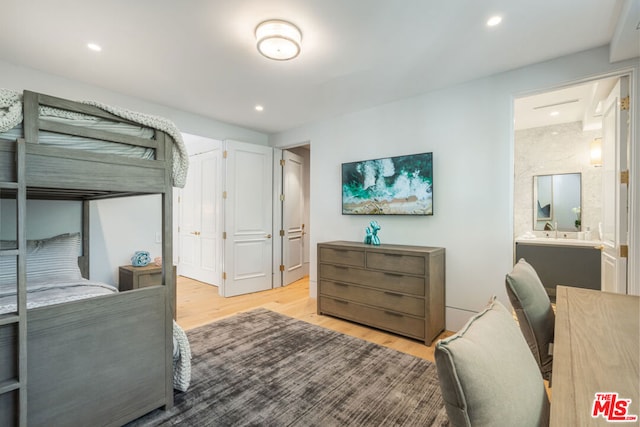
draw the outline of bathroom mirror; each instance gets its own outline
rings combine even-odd
[[[533,191],[534,230],[554,230],[575,232],[581,230],[581,173],[567,173],[566,174],[544,175],[534,176]]]

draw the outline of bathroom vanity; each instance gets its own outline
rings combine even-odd
[[[555,301],[556,286],[560,285],[599,290],[601,289],[601,259],[600,242],[574,239],[548,238],[538,238],[534,239],[518,239],[515,246],[516,262],[523,258],[534,267],[552,301]]]

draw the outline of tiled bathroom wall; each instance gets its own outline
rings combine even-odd
[[[601,220],[602,180],[601,168],[590,165],[590,145],[593,140],[601,136],[601,130],[591,131],[583,131],[581,122],[570,123],[515,131],[514,166],[514,236],[518,237],[529,231],[533,231],[533,176],[540,175],[571,173],[581,173],[582,189],[582,230],[590,229],[594,240],[598,240],[598,224]],[[568,237],[578,237],[574,234]]]

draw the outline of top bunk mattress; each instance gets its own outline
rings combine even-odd
[[[152,140],[156,130],[164,132],[173,138],[172,163],[172,183],[174,187],[184,188],[188,169],[188,154],[179,130],[172,122],[164,118],[132,111],[92,101],[81,101],[81,103],[96,107],[124,120],[122,123],[77,112],[39,105],[39,118],[47,122],[64,124],[81,128],[105,131],[133,137]],[[112,154],[126,157],[151,160],[155,158],[155,149],[140,146],[40,130],[38,134],[38,143],[105,154]],[[24,137],[22,94],[16,91],[0,88],[0,138],[10,140]]]
[[[118,155],[132,158],[149,159],[155,159],[154,149],[108,141],[94,139],[45,131],[39,131],[39,143],[66,148],[91,151],[97,153]],[[155,135],[153,129],[144,127],[114,122],[102,119],[68,119],[54,116],[46,117],[48,121],[61,123],[84,128],[108,131],[124,135],[150,139]],[[7,131],[0,133],[0,138],[14,140],[24,137],[23,127],[21,123]]]

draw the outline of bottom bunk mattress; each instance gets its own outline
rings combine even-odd
[[[65,303],[117,293],[118,289],[113,286],[104,283],[83,279],[73,282],[44,281],[28,284],[27,295],[27,308],[33,308],[42,307]],[[191,375],[191,355],[189,343],[185,331],[173,320],[173,382],[174,388],[180,391],[186,391],[190,385]],[[0,293],[0,314],[12,313],[17,311],[16,296],[16,287],[14,283],[10,286],[2,286]]]
[[[61,234],[48,238],[27,240],[25,254],[25,271],[27,299],[27,308],[34,308],[111,294],[119,291],[116,287],[103,283],[83,278],[78,263],[78,258],[82,251],[82,238],[79,232]],[[0,240],[0,313],[17,312],[16,283],[18,258],[17,253],[18,245],[16,240]]]
[[[81,251],[81,233],[66,233],[44,239],[28,240],[26,247],[26,304],[28,309],[73,302],[118,293],[118,288],[108,284],[84,279],[78,266],[78,256]],[[17,288],[16,283],[17,257],[13,254],[6,256],[0,256],[0,315],[17,312]],[[173,335],[174,383],[176,389],[185,391],[189,387],[191,367],[190,363],[191,355],[186,334],[174,320]],[[16,240],[0,240],[0,251],[11,251],[17,248]]]
[[[46,280],[34,283],[29,281],[27,292],[27,308],[34,308],[57,304],[105,295],[111,294],[119,291],[113,286],[98,282],[82,279],[71,282],[67,281],[61,282],[54,279],[50,281]],[[16,295],[16,284],[12,284],[0,286],[0,314],[15,312],[17,311]]]

